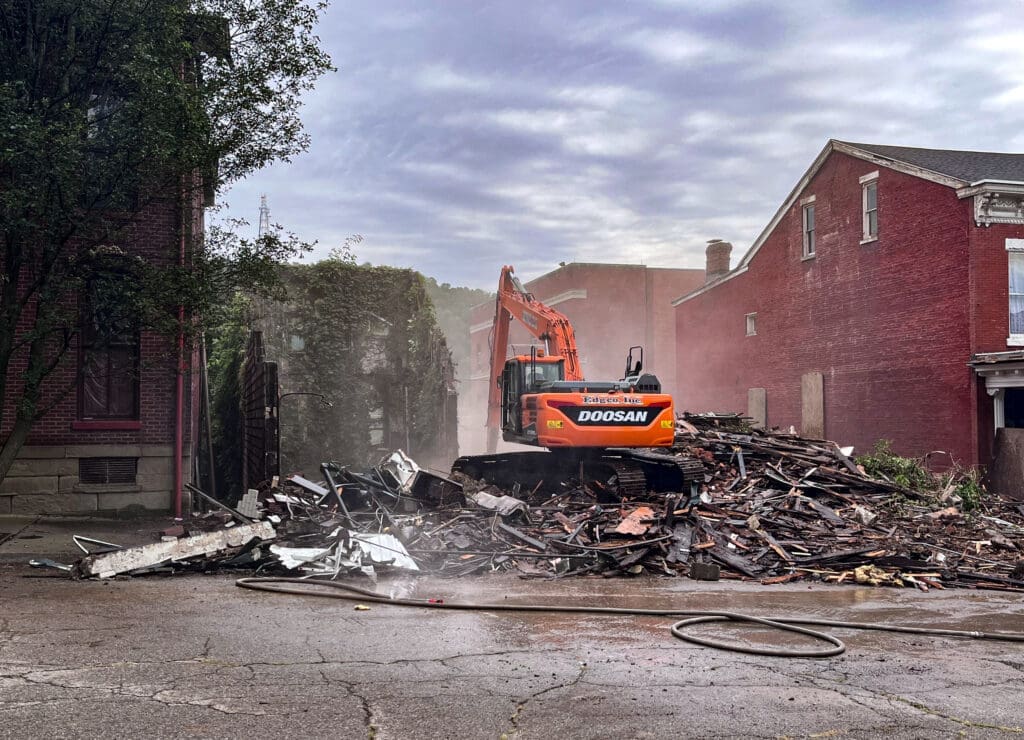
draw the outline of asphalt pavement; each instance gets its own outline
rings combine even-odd
[[[73,549],[54,550],[71,531],[127,544],[149,540],[161,521],[108,523],[85,520],[59,526],[37,521],[0,546],[0,737],[454,738],[1011,737],[1024,735],[1024,645],[836,629],[848,652],[829,659],[783,659],[724,652],[685,644],[669,634],[670,618],[447,611],[373,605],[364,610],[349,602],[248,591],[235,587],[233,575],[177,575],[76,582],[56,572],[29,569],[25,555],[73,556]],[[807,616],[982,631],[1024,630],[1022,595],[987,591],[920,591],[807,584],[775,586],[643,577],[533,580],[498,574],[451,580],[423,577],[383,578],[375,587],[384,594],[448,600],[735,610],[767,616]],[[799,639],[772,632],[712,626],[697,627],[703,634],[791,646]],[[0,520],[0,531],[11,534],[15,528]],[[39,527],[53,530],[32,540]]]

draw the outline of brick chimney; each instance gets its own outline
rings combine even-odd
[[[706,268],[705,283],[710,282],[729,272],[730,268],[730,256],[732,248],[732,244],[718,239],[713,239],[708,242],[706,250]]]

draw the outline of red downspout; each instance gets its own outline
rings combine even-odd
[[[184,349],[184,328],[185,312],[183,304],[179,304],[178,311],[179,326],[178,339],[178,358],[176,378],[175,403],[174,469],[173,474],[174,516],[180,519],[182,515],[183,471],[182,463],[184,426],[184,393],[183,376],[185,368]],[[186,222],[186,185],[185,174],[180,174],[179,179],[180,194],[179,213],[179,230],[180,234],[179,267],[184,271],[186,259],[186,241],[185,236]],[[183,82],[185,78],[185,66],[183,62],[179,67],[179,77]]]
[[[174,517],[182,518],[183,469],[184,399],[185,344],[184,337],[185,305],[179,305],[178,310],[179,325],[178,342],[178,364],[176,377],[174,459],[173,485],[174,489]],[[185,230],[186,226],[185,199],[186,188],[182,176],[181,193],[179,267],[184,271],[186,260],[186,245]]]

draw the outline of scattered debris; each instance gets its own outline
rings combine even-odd
[[[173,540],[169,542],[162,541],[146,545],[89,555],[77,562],[76,571],[79,575],[105,578],[200,557],[205,557],[244,547],[255,541],[273,540],[276,534],[274,528],[269,522],[264,521]]]
[[[853,451],[830,442],[753,429],[740,416],[688,415],[679,422],[675,447],[648,454],[697,461],[705,468],[701,490],[609,496],[610,487],[569,478],[543,490],[516,485],[507,491],[457,473],[448,477],[425,471],[400,450],[360,473],[333,463],[321,465],[322,483],[298,475],[268,482],[234,509],[223,505],[203,518],[163,532],[176,540],[87,556],[74,567],[78,576],[105,576],[161,567],[208,570],[220,567],[294,572],[331,580],[349,571],[374,576],[380,568],[458,576],[496,570],[515,570],[525,577],[562,577],[585,574],[686,575],[699,580],[752,579],[767,584],[809,580],[922,589],[960,587],[1024,590],[1024,507],[984,496],[967,507],[948,494],[960,484],[952,480],[926,491],[870,476],[850,456]]]

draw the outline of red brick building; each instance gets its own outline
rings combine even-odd
[[[824,436],[866,451],[879,438],[891,439],[897,452],[919,456],[939,449],[963,464],[987,464],[992,459],[996,428],[1024,426],[1024,368],[1018,348],[1024,347],[1024,155],[829,142],[736,266],[676,300],[678,409],[744,411],[770,426],[793,427],[811,436]],[[711,246],[709,259],[724,248]]]
[[[704,270],[653,268],[640,265],[570,263],[526,283],[525,287],[540,301],[566,315],[574,326],[584,377],[591,379],[618,379],[622,377],[629,346],[643,345],[645,368],[658,376],[667,392],[673,392],[676,386],[674,349],[676,345],[672,299],[700,285],[704,279]],[[492,300],[473,307],[470,331],[470,376],[460,387],[460,449],[464,455],[484,451],[483,429],[486,418],[491,333],[495,308]],[[523,326],[514,321],[510,333],[510,343],[514,349],[528,352],[530,346],[538,344]]]
[[[179,357],[176,341],[147,332],[129,333],[98,351],[84,352],[90,333],[87,325],[45,384],[42,406],[54,406],[34,427],[7,477],[0,484],[0,514],[75,513],[109,512],[136,507],[164,511],[174,510],[177,480],[190,480],[190,447],[196,433],[192,427],[194,375],[187,369],[179,375]],[[181,259],[183,233],[188,244],[197,243],[202,231],[201,193],[194,196],[189,209],[183,209],[179,198],[158,199],[146,207],[111,248],[157,263]],[[25,357],[16,357],[11,365],[1,439],[10,433]],[[31,311],[24,312],[19,333],[27,330]]]

